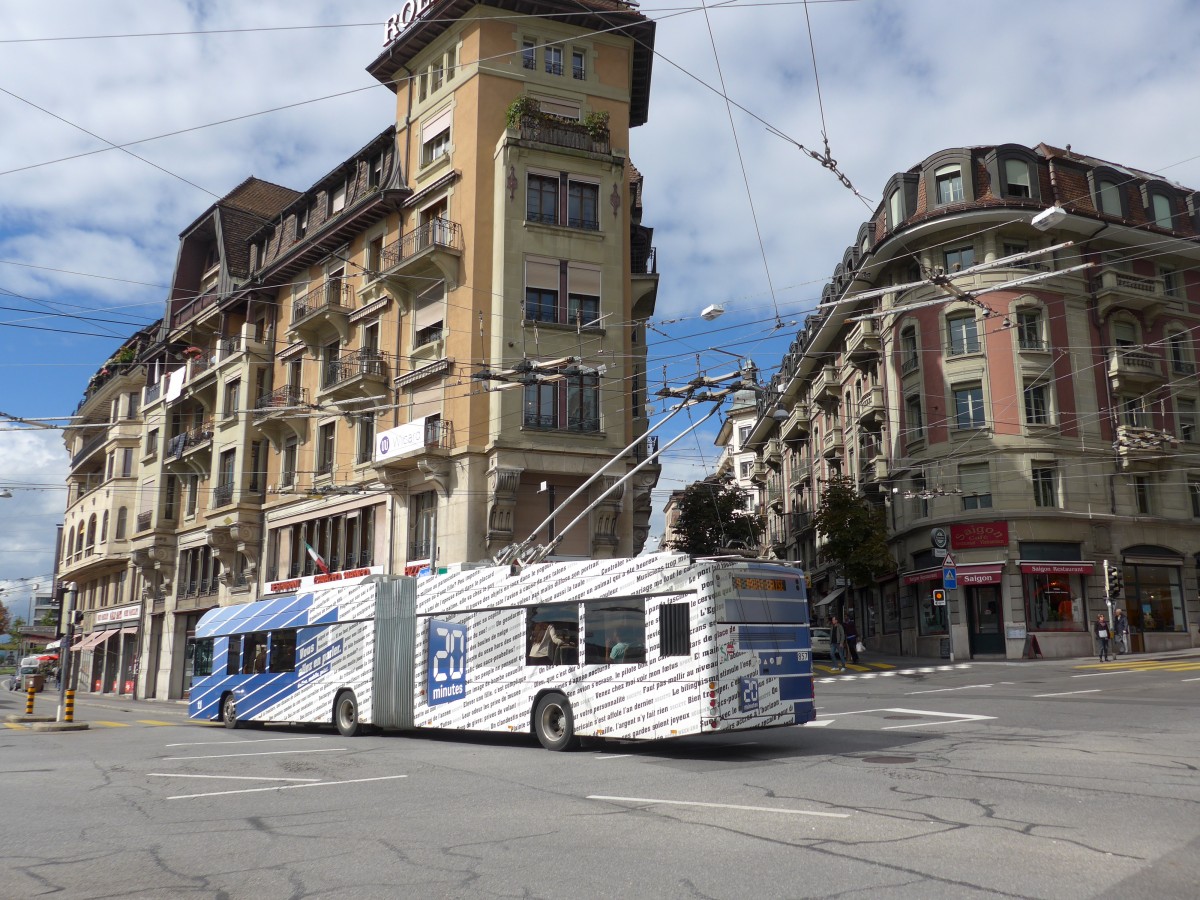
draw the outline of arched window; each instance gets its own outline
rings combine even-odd
[[[1173,218],[1172,207],[1170,199],[1166,195],[1156,193],[1151,196],[1151,207],[1152,215],[1155,225],[1165,229],[1169,229],[1173,227]]]
[[[64,552],[63,556],[64,562],[70,558],[73,550],[75,539],[75,530],[73,526],[68,533],[67,539],[64,545]]]
[[[84,529],[82,524],[76,534],[75,551],[76,556],[82,555],[84,542]]]
[[[103,544],[107,539],[109,523],[109,511],[106,510],[103,515],[100,532],[100,540]]]
[[[94,548],[96,537],[97,520],[94,514],[89,519],[87,528],[86,549],[90,552]]]

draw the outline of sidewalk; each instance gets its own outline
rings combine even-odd
[[[1097,656],[1093,654],[1079,657],[1025,658],[1012,659],[995,656],[976,658],[956,654],[953,664],[949,659],[934,657],[899,656],[868,651],[859,654],[859,668],[869,670],[881,668],[899,669],[920,668],[965,664],[978,665],[1025,665],[1036,666],[1050,664],[1076,664],[1096,661]],[[1130,661],[1143,660],[1147,661],[1200,658],[1200,647],[1155,653],[1133,653],[1114,656],[1113,660]],[[814,665],[828,668],[833,665],[827,657],[814,657]],[[846,671],[855,671],[854,663],[850,661]]]

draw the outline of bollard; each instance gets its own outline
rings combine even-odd
[[[64,721],[69,723],[73,722],[73,718],[75,694],[75,690],[68,690],[65,692],[64,707]]]
[[[31,677],[27,683],[27,697],[25,713],[27,715],[32,715],[34,711],[34,704],[36,692],[33,679]]]

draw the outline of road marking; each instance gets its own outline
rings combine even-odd
[[[906,715],[913,715],[952,720],[939,722],[923,722],[897,726],[885,726],[880,730],[897,730],[918,727],[927,727],[934,724],[958,724],[988,720],[993,720],[997,717],[977,714],[945,713],[943,712],[902,708],[879,708],[863,710],[851,711],[839,713],[825,714],[827,721],[832,721],[833,717],[848,715],[878,713],[892,713]]]
[[[815,719],[804,723],[803,727],[820,727],[832,724],[833,720],[829,719],[819,720],[821,719]]]
[[[342,781],[320,782],[304,784],[290,784],[258,788],[206,793],[202,794],[168,796],[166,800],[178,800],[273,791],[279,791],[328,786],[335,786],[406,778],[407,775],[386,776]]]
[[[1145,670],[1127,669],[1119,670],[1071,675],[1071,678],[1093,677],[1120,674],[1126,674],[1137,671],[1143,671]]]
[[[907,696],[922,694],[955,691],[977,688],[989,688],[995,686],[992,684],[980,684],[978,685],[969,685],[957,687],[938,689],[933,689],[906,693]]]
[[[156,720],[137,720],[139,724],[142,724],[152,726],[169,726],[181,723],[175,723]]]
[[[1197,678],[1191,678],[1183,679],[1182,678],[1181,683],[1189,682],[1200,681],[1200,677]]]
[[[164,759],[169,761],[198,760],[243,757],[253,756],[260,757],[271,755],[284,755],[344,751],[348,748],[328,748],[326,749],[304,750],[272,751],[261,753],[248,753],[215,755],[195,757],[169,757]]]
[[[297,736],[295,737],[267,738],[211,741],[201,742],[169,743],[163,746],[170,748],[175,747],[200,746],[241,744],[309,740],[321,740],[321,736]]]
[[[161,777],[184,778],[242,780],[277,782],[319,782],[317,778],[295,778],[273,777],[214,775],[191,774],[181,773],[147,773],[147,777]]]
[[[723,804],[693,801],[686,801],[646,798],[589,795],[586,799],[603,801],[652,804],[657,805],[674,805],[762,812],[834,818],[850,818],[850,814],[844,814],[824,812],[728,804]]]
[[[7,728],[14,730],[28,730],[27,726],[17,723],[4,723]]]
[[[98,726],[119,728],[120,727],[130,727],[128,723],[100,720],[91,720],[90,724]]]
[[[605,760],[625,758],[632,756],[634,754],[612,754],[608,755],[596,755],[593,759],[601,760]]]
[[[1101,692],[1101,689],[1090,689],[1086,690],[1082,690],[1069,692],[1061,692],[1032,695],[1037,698],[1049,697],[1066,696],[1091,693],[1097,692]]]

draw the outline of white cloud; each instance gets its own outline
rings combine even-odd
[[[65,482],[69,461],[58,431],[27,430],[23,431],[0,431],[0,487],[8,488],[13,496],[0,502],[0,580],[52,574],[57,524],[61,521],[65,505]]]

